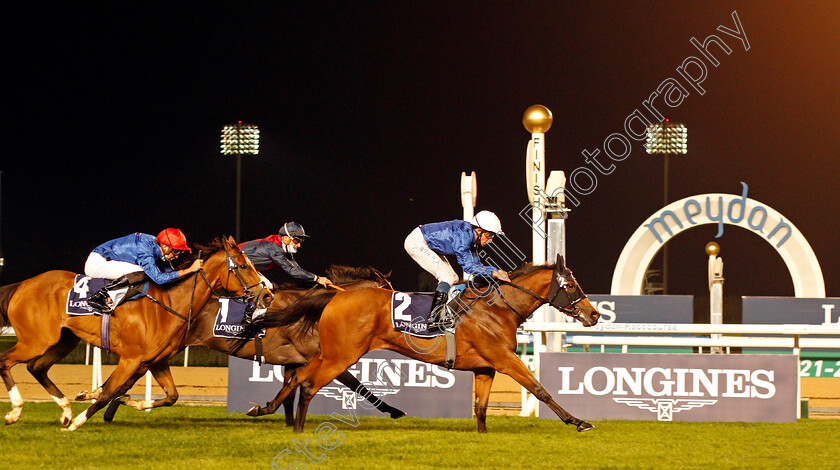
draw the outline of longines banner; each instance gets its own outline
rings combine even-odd
[[[796,422],[798,366],[794,355],[617,354],[601,353],[541,353],[540,381],[563,408],[581,419],[623,419],[627,420],[757,422]],[[544,404],[540,403],[540,418],[557,419],[556,415]]]
[[[605,323],[693,323],[693,296],[689,295],[607,295],[591,294],[589,299],[602,315],[598,324]]]
[[[400,409],[410,416],[427,418],[440,417],[471,418],[472,414],[472,373],[447,369],[407,358],[391,351],[379,350],[369,353],[348,369],[373,394],[390,405]],[[229,362],[227,412],[244,412],[251,408],[251,401],[263,405],[276,396],[283,384],[283,366],[259,365],[253,361],[230,357]],[[338,382],[334,381],[321,389],[311,402],[308,410],[309,414],[330,414],[334,412],[346,415],[348,409],[353,409],[358,416],[385,416],[369,402]]]
[[[590,331],[575,333],[566,333],[568,339],[577,335],[593,335],[599,330],[608,330],[611,325],[617,325],[627,323],[634,323],[638,324],[649,323],[659,324],[668,323],[688,324],[693,323],[693,303],[694,297],[690,295],[605,295],[593,294],[588,296],[591,302],[601,314],[598,324]],[[630,350],[650,352],[690,352],[691,348],[679,347],[653,346],[643,347],[633,346]],[[623,334],[610,333],[614,336],[638,336],[632,333]],[[582,346],[572,346],[573,350],[582,350]],[[692,336],[675,334],[674,336]],[[612,350],[618,350],[617,346]]]
[[[806,298],[784,297],[755,297],[743,296],[742,301],[742,323],[747,324],[823,324],[840,323],[840,298]]]

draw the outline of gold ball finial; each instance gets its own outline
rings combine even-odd
[[[523,126],[531,133],[544,133],[548,131],[552,125],[553,119],[551,111],[545,106],[537,104],[529,107],[525,112],[523,118]]]
[[[706,244],[705,249],[706,253],[710,256],[715,256],[719,254],[720,252],[720,247],[718,243],[714,242],[710,242]]]

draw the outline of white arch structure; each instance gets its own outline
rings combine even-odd
[[[713,193],[688,197],[672,203],[650,216],[632,235],[623,249],[615,268],[611,288],[611,295],[641,295],[645,272],[659,249],[674,236],[683,231],[699,225],[719,224],[718,236],[722,235],[724,224],[739,226],[765,239],[780,255],[788,268],[793,281],[796,297],[825,298],[825,285],[820,265],[810,245],[798,229],[777,211],[758,201],[747,198],[747,185],[742,182],[743,190],[741,195]]]

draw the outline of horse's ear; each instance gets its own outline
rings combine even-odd
[[[558,254],[557,253],[557,257],[556,266],[560,269],[564,269],[566,268],[565,261],[564,257],[562,255]]]
[[[228,237],[224,239],[226,247],[229,248],[235,247],[236,245],[236,243],[233,237],[232,236],[228,236]]]

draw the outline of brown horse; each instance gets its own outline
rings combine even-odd
[[[14,346],[0,354],[0,372],[12,400],[12,409],[6,416],[6,424],[13,424],[20,418],[23,402],[9,369],[20,362],[28,363],[28,369],[62,409],[61,423],[68,430],[75,430],[113,398],[122,395],[149,369],[157,375],[157,365],[169,359],[183,347],[187,326],[191,318],[207,304],[213,294],[222,291],[256,300],[259,305],[269,305],[272,299],[270,292],[262,287],[260,276],[249,259],[242,252],[231,237],[207,247],[214,251],[206,255],[203,271],[162,287],[150,285],[148,299],[122,304],[109,319],[108,331],[103,331],[104,318],[97,316],[71,316],[66,313],[67,294],[73,286],[75,274],[67,271],[50,271],[20,283],[5,303],[0,294],[0,315],[3,321],[13,327],[18,340]],[[104,339],[110,343],[109,349],[120,357],[117,367],[105,383],[96,401],[74,419],[67,399],[47,376],[48,369],[77,345],[80,339],[102,348]],[[250,291],[259,286],[257,296]]]
[[[496,288],[491,287],[479,295],[465,291],[461,298],[470,303],[461,312],[455,335],[457,354],[454,365],[456,369],[473,371],[475,375],[476,414],[479,433],[486,432],[486,413],[491,385],[496,371],[509,375],[553,410],[565,423],[576,425],[578,432],[593,429],[592,425],[571,415],[557,404],[515,353],[517,327],[540,306],[547,303],[589,326],[595,325],[600,315],[588,300],[562,259],[558,257],[558,264],[549,266],[528,266],[511,274],[512,282],[504,282]],[[319,308],[297,308],[301,301],[266,321],[280,325],[302,321],[312,327],[317,321],[321,340],[321,354],[293,373],[273,402],[268,403],[267,408],[275,407],[296,387],[302,384],[295,425],[295,432],[302,433],[308,404],[317,391],[371,350],[390,349],[417,360],[442,365],[445,360],[445,346],[440,339],[424,339],[411,337],[393,329],[390,317],[391,292],[378,289],[363,289],[322,296]],[[262,415],[266,409],[256,409],[251,415]]]
[[[266,329],[265,336],[259,339],[252,338],[236,341],[214,335],[214,325],[219,306],[219,299],[214,299],[196,316],[187,334],[185,346],[204,346],[231,355],[246,359],[252,359],[257,355],[258,347],[267,364],[287,365],[285,372],[287,381],[295,368],[308,362],[317,354],[319,347],[318,330],[303,331],[302,323]],[[327,276],[343,289],[350,290],[362,288],[392,288],[387,276],[372,267],[357,268],[345,266],[329,266],[326,271]],[[178,396],[168,363],[152,369],[153,375],[166,394],[165,398],[151,402],[121,398],[113,401],[106,411],[104,420],[111,421],[120,404],[142,410],[160,406],[169,406],[177,402]],[[376,398],[350,372],[344,371],[335,379],[351,389],[358,392],[373,403],[376,408],[396,419],[406,414]],[[266,313],[271,316],[304,297],[319,292],[312,289],[281,289],[273,290],[274,298]],[[283,403],[287,426],[293,425],[293,404],[295,396],[294,390]],[[97,391],[93,393],[81,392],[76,400],[86,400],[99,396]]]

